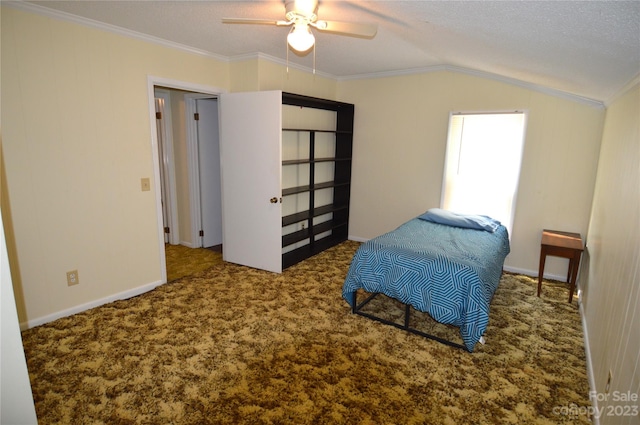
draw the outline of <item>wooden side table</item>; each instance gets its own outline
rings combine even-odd
[[[575,287],[581,255],[583,251],[583,243],[580,234],[560,231],[548,230],[544,229],[542,233],[540,260],[538,280],[538,288],[537,295],[540,296],[542,282],[546,256],[550,255],[569,259],[569,268],[566,282],[570,283],[569,303],[571,303]]]

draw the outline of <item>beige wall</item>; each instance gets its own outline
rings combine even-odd
[[[391,230],[403,222],[440,204],[449,112],[454,111],[500,111],[520,109],[528,111],[528,121],[514,225],[511,237],[512,249],[505,266],[517,271],[537,274],[541,229],[546,228],[578,232],[586,236],[604,117],[604,109],[501,82],[459,73],[443,71],[423,74],[343,82],[339,84],[339,100],[355,103],[354,161],[350,223],[350,233],[353,238],[367,239]],[[548,275],[566,276],[567,260],[550,257],[546,269]]]
[[[337,82],[333,79],[303,71],[293,66],[287,68],[281,64],[266,60],[256,58],[239,61],[230,62],[230,74],[232,75],[230,92],[255,91],[281,90],[285,92],[295,93],[320,98],[335,100],[337,88]]]
[[[140,192],[140,177],[154,177],[148,104],[147,75],[235,91],[275,89],[356,103],[351,233],[354,238],[367,239],[391,229],[428,208],[439,205],[449,111],[528,109],[529,119],[511,253],[506,264],[514,270],[536,271],[541,228],[555,228],[586,233],[590,210],[604,111],[592,106],[486,78],[446,71],[394,77],[340,82],[258,58],[226,63],[117,35],[3,7],[2,22],[2,111],[5,124],[5,157],[12,226],[7,240],[15,240],[12,265],[22,321],[38,319],[160,281],[155,192]],[[548,274],[565,275],[566,260],[549,259]],[[66,271],[78,268],[81,285],[66,287]]]
[[[638,125],[640,88],[636,87],[605,111],[589,105],[489,79],[446,71],[403,76],[339,82],[260,59],[225,63],[61,21],[2,8],[2,107],[4,168],[2,178],[2,206],[20,320],[35,322],[161,281],[155,192],[140,192],[140,177],[154,177],[147,89],[147,75],[236,91],[276,89],[355,103],[356,107],[350,236],[365,240],[387,231],[440,202],[445,145],[449,111],[527,110],[528,123],[510,257],[506,264],[511,269],[534,273],[537,269],[541,228],[553,228],[588,233],[588,252],[580,278],[596,389],[602,391],[609,370],[613,370],[613,390],[639,392],[638,375],[634,373],[640,341],[636,322],[640,297],[637,281],[640,253],[638,245],[639,154]],[[566,260],[550,259],[546,273],[559,276],[565,275]],[[78,268],[81,285],[67,287],[66,271]],[[172,98],[172,107],[180,109],[180,100]],[[181,131],[179,122],[174,121],[174,131]]]
[[[602,392],[608,371],[613,371],[612,390],[640,392],[637,370],[640,335],[637,328],[640,297],[638,283],[639,255],[640,144],[639,140],[640,90],[637,86],[614,103],[606,112],[592,106],[501,82],[459,73],[444,72],[340,82],[284,66],[260,59],[226,63],[85,27],[2,7],[2,160],[1,179],[2,210],[20,322],[36,321],[159,281],[161,277],[155,192],[140,192],[140,177],[154,177],[147,85],[147,75],[236,91],[276,89],[356,103],[351,235],[365,240],[393,228],[430,207],[439,206],[449,111],[526,109],[529,115],[511,253],[506,266],[525,271],[536,271],[541,228],[553,228],[588,233],[588,251],[580,277],[596,389]],[[81,284],[71,288],[66,285],[66,271],[78,268]],[[564,276],[566,262],[559,260],[549,262],[547,272]]]
[[[0,227],[0,280],[0,419],[0,423],[30,424],[37,423],[37,418],[35,410],[26,361],[22,344],[17,309],[17,305],[25,305],[22,299],[16,301],[11,274],[7,249],[8,244],[5,235],[5,228],[13,228],[12,222],[7,220],[10,216],[10,208],[6,194],[7,186],[2,145],[2,134],[0,125]],[[8,242],[14,247],[16,241],[12,240]]]
[[[640,364],[640,299],[640,83],[608,107],[602,141],[587,247],[589,261],[584,263],[581,272],[580,286],[583,290],[583,304],[595,389],[599,394],[599,408],[610,406],[638,406],[639,402],[615,403],[612,399],[615,390],[625,394],[628,390],[637,397],[640,392],[640,374],[638,368]],[[599,419],[601,424],[624,424],[638,423],[636,414],[635,419],[605,415]],[[605,400],[604,391],[610,370],[612,374],[610,400]]]
[[[230,92],[256,91],[260,91],[259,80],[259,59],[247,59],[249,60],[235,61],[229,63],[230,73],[233,77],[230,82]]]
[[[259,79],[260,83],[259,90],[278,90],[326,99],[335,100],[337,91],[337,84],[335,80],[299,70],[292,67],[287,71],[285,66],[268,61],[261,61],[259,67]]]
[[[3,206],[13,207],[6,223],[10,224],[7,236],[19,314],[21,322],[40,323],[68,311],[77,311],[121,293],[126,294],[161,282],[161,255],[159,248],[155,189],[146,193],[140,190],[140,178],[150,177],[155,188],[147,87],[148,76],[234,91],[280,89],[318,97],[335,98],[337,83],[330,79],[262,60],[227,63],[64,21],[3,7],[2,20],[2,113],[7,125],[5,131],[6,192],[3,196]],[[75,269],[79,272],[80,285],[67,287],[66,272]],[[179,211],[186,219],[181,221],[180,235],[189,239],[188,211]],[[179,120],[174,122],[174,131],[184,133]],[[172,106],[181,111],[180,99],[172,100]],[[178,156],[187,153],[176,150]]]
[[[155,191],[141,192],[139,179],[150,176],[154,187],[147,81],[148,75],[217,87],[229,87],[228,65],[203,56],[194,55],[78,25],[2,7],[2,113],[5,163],[12,224],[7,240],[16,240],[10,250],[14,283],[23,300],[18,306],[21,322],[38,319],[140,287],[161,282],[161,273]],[[66,272],[74,269],[79,271],[80,286],[67,287]]]

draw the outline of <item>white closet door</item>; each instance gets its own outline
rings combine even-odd
[[[202,246],[206,248],[217,245],[222,244],[222,228],[220,155],[219,150],[218,99],[199,99],[195,101],[200,118],[198,122],[198,157],[199,165],[201,213],[202,228],[204,235],[202,239]]]
[[[220,117],[220,155],[221,159],[223,226],[223,260],[278,273],[282,271],[281,241],[282,233],[281,194],[281,145],[282,123],[282,92],[278,91],[224,94],[219,97]]]

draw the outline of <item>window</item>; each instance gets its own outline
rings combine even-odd
[[[446,154],[442,201],[442,208],[465,214],[476,214],[487,215],[500,221],[511,233],[524,139],[526,116],[523,112],[506,113],[450,114],[449,131]]]

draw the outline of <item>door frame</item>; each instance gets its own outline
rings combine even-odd
[[[162,99],[164,103],[161,108],[161,129],[163,136],[158,146],[163,157],[158,159],[162,162],[160,177],[164,177],[164,201],[163,210],[167,215],[167,221],[171,232],[164,237],[172,245],[179,244],[179,233],[176,191],[175,168],[174,163],[173,140],[171,115],[166,112],[171,108],[166,106],[170,101],[170,92],[168,89],[156,88],[154,91],[156,98]]]
[[[198,129],[197,121],[193,119],[194,114],[197,113],[197,100],[202,99],[216,99],[219,97],[203,93],[193,93],[184,95],[185,105],[186,140],[188,161],[188,172],[190,204],[191,240],[194,248],[202,247],[202,237],[198,234],[202,227],[201,195],[200,176]]]
[[[157,234],[157,245],[159,256],[160,279],[161,283],[167,283],[166,260],[164,245],[164,233],[160,175],[159,152],[155,113],[155,86],[188,91],[216,97],[228,91],[221,88],[183,81],[148,75],[147,81],[148,107],[152,154],[151,159],[153,171],[153,188],[155,195],[156,212]]]

